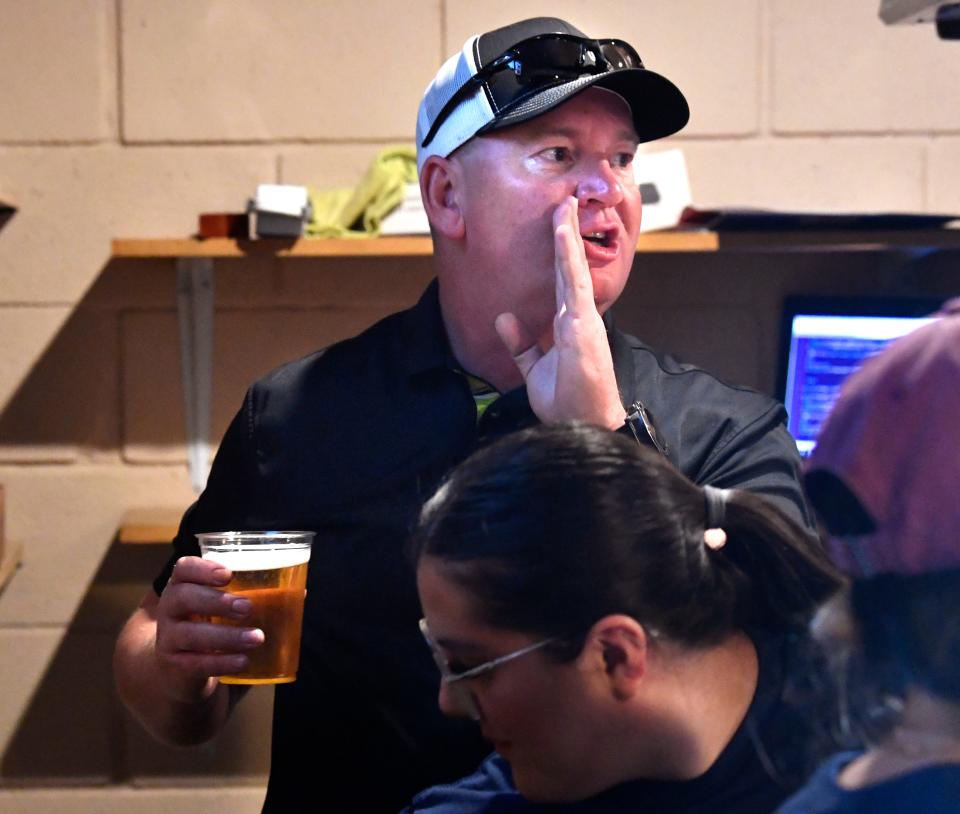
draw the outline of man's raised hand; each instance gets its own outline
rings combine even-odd
[[[577,198],[569,197],[557,209],[553,217],[555,245],[556,293],[556,312],[553,324],[553,345],[544,352],[538,345],[536,339],[516,315],[509,313],[498,315],[495,325],[497,332],[511,354],[525,380],[531,408],[544,424],[579,419],[613,429],[623,424],[625,413],[617,387],[606,330],[594,300],[593,285],[579,227]]]

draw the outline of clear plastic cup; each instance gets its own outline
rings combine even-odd
[[[315,533],[307,531],[265,531],[261,532],[222,532],[197,534],[202,557],[225,566],[233,572],[232,580],[222,590],[250,599],[252,606],[251,614],[243,621],[212,616],[211,621],[218,624],[261,628],[265,637],[264,643],[248,653],[250,661],[248,668],[241,673],[219,677],[221,682],[229,684],[272,684],[294,682],[298,668],[306,579],[311,546]]]

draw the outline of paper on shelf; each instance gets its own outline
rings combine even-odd
[[[693,201],[683,151],[676,148],[653,153],[637,152],[634,163],[634,173],[636,182],[641,188],[643,196],[643,206],[640,232],[647,232],[675,227],[679,223],[683,210]]]
[[[422,235],[429,234],[429,225],[421,197],[418,183],[405,184],[403,198],[400,204],[380,222],[380,235]]]

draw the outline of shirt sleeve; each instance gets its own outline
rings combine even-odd
[[[801,486],[801,461],[795,442],[784,425],[784,409],[779,403],[771,402],[767,410],[745,425],[714,448],[695,477],[695,482],[701,485],[708,484],[721,488],[743,489],[762,496],[809,532],[813,538],[817,536],[816,525]]]
[[[154,590],[158,596],[162,593],[177,560],[184,556],[199,556],[199,546],[194,534],[205,531],[245,530],[251,493],[251,468],[254,464],[253,447],[253,433],[252,392],[248,392],[243,405],[227,429],[213,462],[206,487],[199,497],[187,510],[181,520],[176,537],[172,540],[173,552],[153,583]]]

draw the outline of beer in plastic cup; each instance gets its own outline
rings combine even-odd
[[[250,614],[243,622],[222,617],[211,617],[213,623],[260,628],[266,638],[262,645],[248,652],[249,662],[248,668],[239,674],[222,676],[219,681],[229,684],[272,684],[294,682],[298,666],[307,571],[311,544],[315,533],[302,531],[266,531],[262,532],[222,532],[197,534],[203,558],[219,563],[233,572],[232,579],[222,590],[249,599],[253,607]]]

